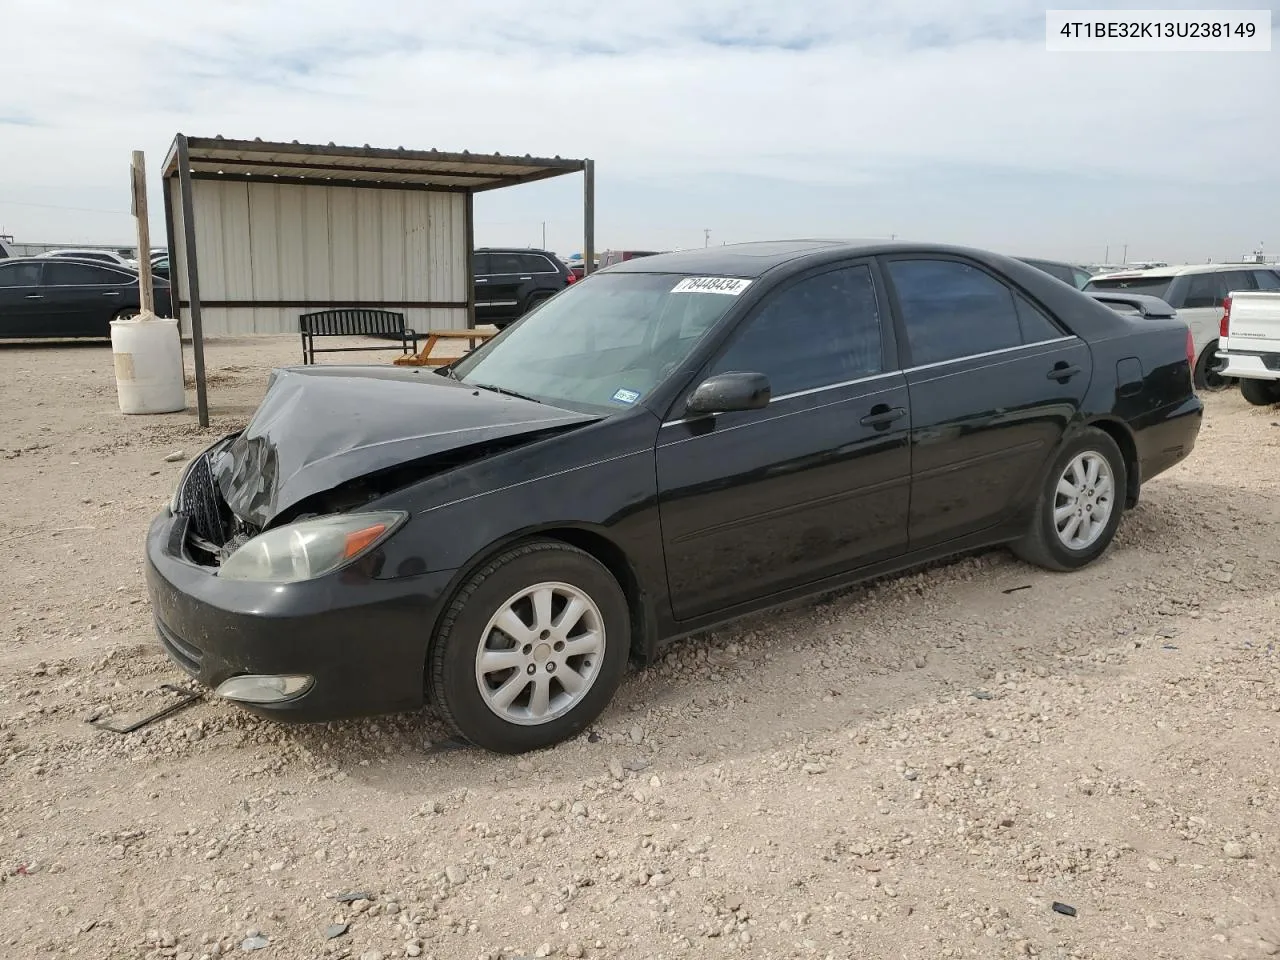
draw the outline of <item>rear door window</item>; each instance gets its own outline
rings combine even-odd
[[[119,285],[128,283],[133,279],[128,275],[109,268],[86,264],[64,261],[52,260],[45,265],[43,282],[45,286]]]
[[[492,272],[490,266],[490,256],[486,253],[475,253],[473,256],[473,274],[477,276],[482,276]]]
[[[489,255],[490,261],[490,272],[495,275],[518,275],[525,271],[519,254],[494,252]]]
[[[1228,293],[1225,273],[1218,272],[1191,275],[1188,279],[1187,291],[1182,307],[1188,309],[1220,307]]]
[[[894,287],[905,327],[913,365],[936,363],[1018,346],[1023,343],[1022,329],[1012,292],[1007,286],[975,267],[958,261],[918,259],[888,261],[887,268]]]

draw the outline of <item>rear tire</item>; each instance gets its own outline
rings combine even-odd
[[[1230,386],[1234,379],[1224,377],[1218,372],[1226,362],[1216,356],[1219,341],[1213,341],[1202,352],[1195,366],[1193,383],[1196,389],[1205,392],[1214,392],[1222,390]]]
[[[1098,558],[1112,541],[1119,524],[1126,500],[1127,468],[1121,451],[1112,436],[1097,428],[1087,428],[1063,446],[1047,471],[1027,534],[1011,546],[1015,555],[1027,562],[1054,571],[1077,570]]]
[[[1280,402],[1280,383],[1272,381],[1249,378],[1240,378],[1240,387],[1242,395],[1249,404],[1256,406],[1266,406]]]
[[[125,308],[116,312],[112,318],[112,322],[129,320],[138,316],[140,312],[140,308]]]
[[[630,619],[626,596],[609,570],[587,553],[557,541],[539,540],[516,546],[488,562],[463,584],[443,617],[429,656],[427,683],[430,696],[442,719],[457,736],[475,745],[500,753],[519,753],[548,747],[577,735],[603,712],[623,678],[630,652]]]

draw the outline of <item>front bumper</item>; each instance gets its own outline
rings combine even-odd
[[[284,721],[322,721],[416,709],[424,704],[424,673],[429,639],[454,572],[448,571],[391,579],[375,579],[354,565],[312,581],[293,584],[272,584],[225,580],[186,559],[182,549],[187,520],[166,510],[152,521],[146,541],[146,576],[158,637],[174,663],[214,690],[226,679],[247,674],[298,674],[315,678],[311,688],[296,698],[271,704],[241,703],[248,710]]]
[[[1280,380],[1280,369],[1269,369],[1265,357],[1255,354],[1224,353],[1220,351],[1216,356],[1225,362],[1218,372],[1225,377],[1275,381]]]

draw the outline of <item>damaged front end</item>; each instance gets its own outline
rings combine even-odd
[[[281,526],[352,513],[376,499],[433,476],[589,423],[600,418],[468,387],[442,378],[366,369],[314,371],[306,368],[276,370],[258,412],[243,431],[223,437],[187,465],[171,504],[171,513],[186,520],[183,551],[189,561],[205,567],[220,568],[247,543]]]

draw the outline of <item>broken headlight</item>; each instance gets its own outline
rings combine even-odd
[[[258,534],[231,553],[216,574],[222,578],[270,583],[291,583],[312,579],[334,571],[365,554],[385,539],[407,519],[407,513],[390,511],[334,515],[298,521]]]

